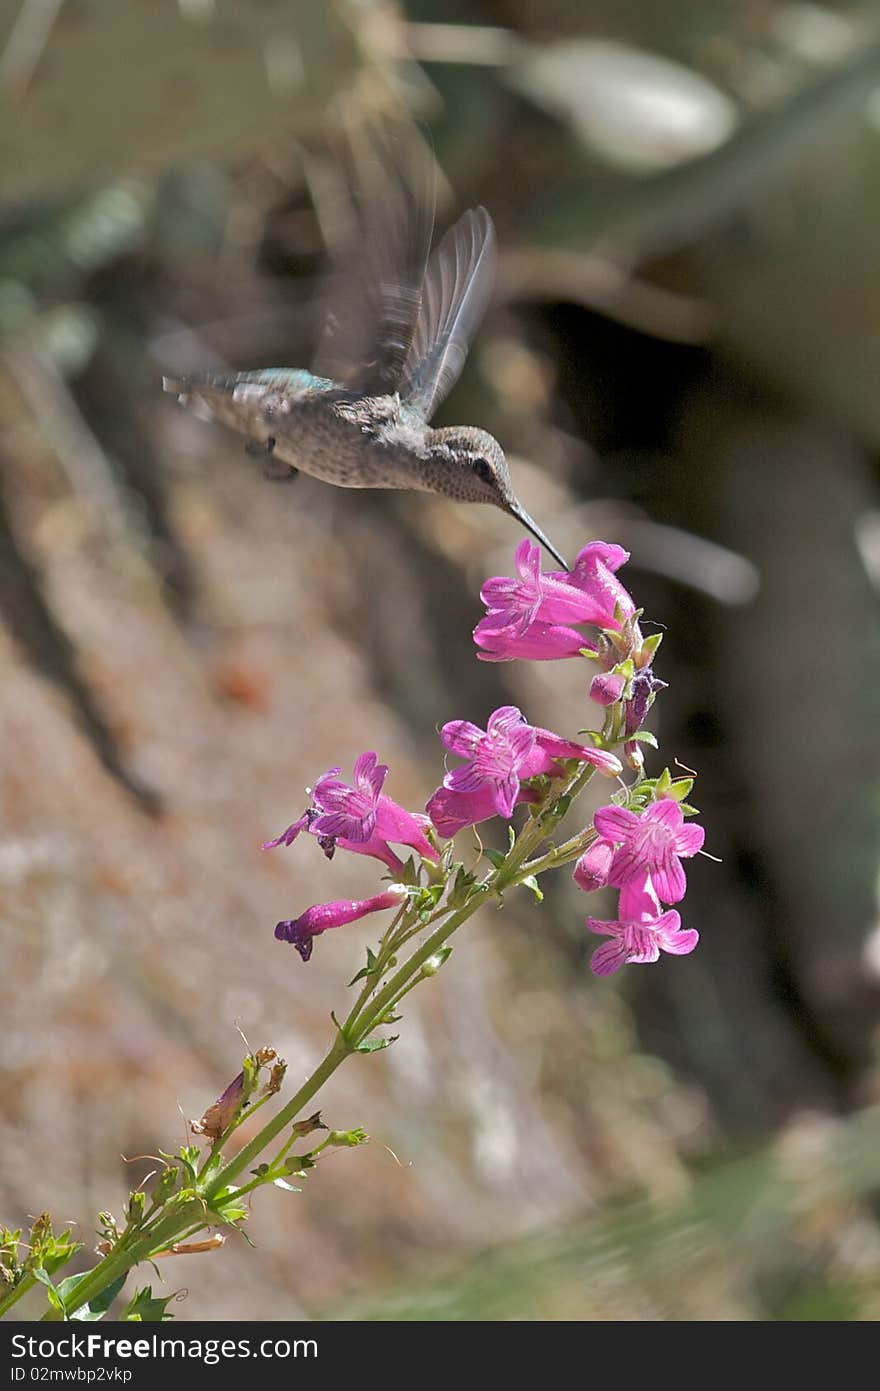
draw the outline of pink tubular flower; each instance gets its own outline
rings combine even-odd
[[[474,792],[459,792],[440,786],[432,795],[427,804],[427,811],[433,824],[440,835],[446,839],[450,839],[463,829],[489,819],[497,814],[493,789],[487,785]],[[540,795],[536,790],[521,787],[515,800],[517,804],[539,801]]]
[[[431,824],[425,815],[408,812],[381,791],[388,773],[387,766],[379,764],[375,752],[365,752],[355,762],[352,785],[338,778],[340,768],[332,768],[318,779],[313,792],[313,805],[278,837],[264,843],[264,850],[291,844],[304,829],[315,836],[329,858],[337,848],[378,858],[396,873],[403,867],[400,859],[390,848],[389,842],[408,846],[425,858],[437,861],[437,852],[425,836]]]
[[[473,631],[481,660],[502,661],[515,659],[548,660],[577,656],[583,648],[596,649],[571,624],[588,624],[617,631],[636,608],[630,596],[614,575],[630,556],[621,547],[595,540],[581,550],[572,572],[540,572],[540,549],[525,538],[517,548],[515,561],[518,578],[494,577],[485,582],[480,595],[489,612]]]
[[[676,955],[690,954],[699,942],[699,933],[692,929],[682,929],[680,915],[673,909],[662,912],[649,875],[643,874],[621,890],[617,920],[609,921],[587,918],[586,923],[591,931],[612,938],[594,951],[590,964],[593,973],[600,976],[611,975],[628,963],[652,963],[658,961],[661,950]]]
[[[606,886],[615,850],[614,843],[600,837],[595,840],[577,861],[573,873],[573,879],[581,890],[587,893],[596,891]]]
[[[602,776],[616,777],[622,772],[622,764],[615,754],[591,745],[585,745],[564,739],[548,730],[536,726],[534,746],[522,765],[520,776],[524,779],[540,775],[552,777],[560,776],[563,770],[558,766],[560,760],[574,760],[591,764]]]
[[[294,945],[304,961],[308,961],[312,952],[313,938],[329,929],[354,921],[371,913],[398,906],[406,896],[406,890],[398,884],[385,892],[364,900],[344,900],[325,903],[312,906],[296,919],[279,921],[275,929],[275,938]]]
[[[640,815],[624,808],[607,806],[596,812],[593,822],[599,835],[618,845],[609,872],[609,884],[622,888],[645,872],[650,873],[654,888],[663,902],[676,903],[683,899],[686,889],[686,878],[679,857],[693,857],[703,845],[705,833],[702,827],[685,823],[679,803],[666,797],[650,804]]]
[[[585,647],[593,651],[594,646],[574,628],[535,621],[524,634],[518,635],[510,629],[494,627],[494,615],[488,615],[475,628],[473,634],[475,643],[481,650],[476,654],[481,661],[502,662],[516,659],[535,660],[554,660],[579,656]]]
[[[447,723],[441,730],[441,739],[448,749],[466,759],[465,763],[447,773],[441,786],[428,801],[427,809],[435,827],[448,838],[464,827],[498,815],[509,819],[519,801],[536,800],[536,794],[521,786],[524,781],[542,775],[556,778],[564,773],[558,761],[568,759],[590,763],[605,775],[616,776],[621,770],[620,761],[612,753],[563,739],[550,731],[528,725],[521,711],[512,705],[498,708],[490,717],[485,731],[468,721],[460,720]]]

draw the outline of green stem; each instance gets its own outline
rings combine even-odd
[[[133,1266],[172,1245],[185,1232],[210,1224],[206,1206],[231,1184],[295,1118],[341,1064],[417,982],[423,966],[453,934],[485,902],[487,893],[497,895],[507,886],[517,883],[523,874],[534,873],[574,857],[575,842],[579,842],[578,853],[582,853],[583,834],[529,863],[528,858],[562,817],[546,811],[531,819],[504,861],[483,883],[475,887],[467,901],[459,909],[440,908],[437,917],[445,918],[374,996],[374,983],[369,979],[325,1057],[292,1099],[204,1186],[193,1200],[156,1217],[152,1224],[120,1242],[73,1290],[67,1314],[83,1306]],[[420,927],[410,923],[399,913],[383,939],[382,964]],[[590,765],[581,770],[563,794],[555,793],[550,804],[554,806],[562,794],[570,800],[581,791],[595,771]],[[236,1197],[261,1185],[249,1183],[236,1191]],[[210,1158],[228,1137],[224,1136],[212,1150]]]
[[[0,1299],[0,1318],[26,1293],[38,1283],[33,1275],[25,1275],[18,1284]]]

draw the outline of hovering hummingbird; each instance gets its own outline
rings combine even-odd
[[[211,373],[163,380],[163,388],[201,416],[221,421],[246,437],[248,452],[268,455],[288,466],[291,478],[300,470],[339,487],[427,490],[460,501],[493,504],[514,517],[568,570],[568,564],[517,500],[502,449],[492,435],[474,426],[431,428],[429,421],[459,377],[472,339],[490,299],[496,263],[494,223],[483,206],[467,210],[446,233],[430,256],[435,204],[434,164],[422,146],[379,131],[367,135],[372,151],[359,176],[374,180],[353,209],[358,222],[348,264],[332,279],[326,326],[312,370],[269,368],[233,374]]]

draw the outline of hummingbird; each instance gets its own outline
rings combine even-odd
[[[472,426],[430,427],[431,417],[457,381],[492,292],[496,262],[496,235],[491,217],[483,206],[467,209],[431,251],[435,211],[434,162],[422,145],[385,130],[368,132],[369,154],[359,171],[360,197],[353,202],[355,226],[347,258],[331,278],[325,326],[311,370],[271,367],[234,373],[209,372],[188,377],[163,377],[163,388],[199,416],[226,424],[245,437],[247,452],[266,455],[286,466],[290,477],[301,471],[338,487],[425,490],[459,501],[494,505],[518,520],[567,571],[568,564],[517,499],[502,448],[492,434]]]

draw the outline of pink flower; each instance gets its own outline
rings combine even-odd
[[[408,812],[381,791],[388,773],[387,766],[379,764],[376,753],[366,751],[355,762],[352,785],[339,780],[339,767],[330,769],[316,781],[313,793],[314,805],[308,809],[278,837],[264,843],[264,850],[291,844],[304,829],[316,837],[330,859],[337,848],[378,858],[395,873],[402,869],[402,863],[388,843],[407,845],[423,857],[437,862],[437,852],[425,836],[431,824],[425,815]]]
[[[611,975],[628,963],[652,963],[658,960],[661,951],[681,956],[693,951],[699,940],[698,931],[681,929],[680,915],[673,909],[661,911],[649,874],[641,874],[621,889],[617,920],[604,921],[589,917],[585,922],[591,931],[612,938],[593,953],[590,964],[593,973],[600,976]]]
[[[621,770],[620,761],[612,753],[564,739],[550,731],[528,725],[518,707],[504,706],[490,715],[485,732],[467,720],[450,721],[440,732],[447,749],[467,759],[465,763],[447,773],[440,788],[433,794],[427,805],[428,813],[439,832],[448,838],[464,827],[498,815],[510,819],[516,804],[524,800],[536,800],[536,794],[524,792],[520,784],[536,776],[560,777],[564,772],[558,761],[568,759],[590,763],[605,775],[616,776]]]
[[[473,631],[481,660],[502,661],[515,659],[546,660],[577,656],[584,647],[596,650],[571,624],[588,624],[617,631],[635,609],[631,596],[615,577],[615,572],[630,557],[621,547],[598,541],[591,542],[579,552],[573,571],[540,573],[540,549],[525,538],[517,548],[515,562],[518,578],[494,577],[485,582],[480,595],[489,612]]]
[[[613,842],[600,837],[595,840],[577,861],[573,873],[573,878],[580,889],[587,893],[596,891],[606,886],[615,850]]]
[[[535,744],[536,731],[527,724],[520,710],[512,705],[498,708],[490,717],[485,732],[467,720],[452,721],[443,726],[440,737],[447,748],[468,760],[459,767],[447,773],[443,780],[443,786],[450,790],[466,793],[475,793],[486,787],[490,788],[495,812],[507,818],[511,816],[519,789],[519,771]]]
[[[535,742],[531,751],[522,764],[520,775],[523,780],[540,775],[545,775],[552,778],[561,776],[564,770],[559,767],[559,760],[572,760],[589,763],[602,775],[608,777],[616,777],[623,771],[620,759],[614,754],[591,745],[585,745],[570,741],[540,727],[535,727]]]
[[[686,890],[686,878],[679,857],[693,857],[703,845],[705,833],[702,827],[686,823],[678,802],[663,797],[650,805],[639,815],[625,808],[606,806],[595,813],[594,824],[599,835],[618,845],[609,872],[609,883],[622,888],[645,872],[650,873],[657,894],[664,903],[677,903],[683,898]]]
[[[375,752],[365,752],[355,761],[352,786],[337,778],[340,771],[338,767],[329,770],[316,782],[313,795],[315,804],[320,812],[310,827],[314,834],[324,837],[342,838],[355,842],[368,841],[375,828],[379,798],[389,770],[386,765],[379,765]]]
[[[589,599],[592,606],[591,617],[581,620],[603,628],[618,630],[621,626],[621,621],[634,613],[636,606],[627,590],[616,577],[616,573],[629,559],[629,553],[620,546],[597,540],[587,544],[578,554],[572,571],[568,578],[571,585],[581,590]]]
[[[497,815],[493,790],[487,784],[478,790],[470,793],[454,791],[442,786],[433,793],[427,804],[427,811],[434,826],[442,837],[449,840],[466,827],[477,824]],[[521,787],[516,798],[516,804],[539,801],[541,795],[533,789]]]
[[[385,892],[364,900],[344,900],[325,903],[312,906],[296,919],[279,921],[275,929],[275,938],[294,945],[304,961],[308,961],[312,952],[313,938],[329,929],[357,920],[371,913],[398,906],[406,896],[406,890],[398,884]]]
[[[522,636],[507,628],[494,626],[494,615],[488,615],[475,628],[473,634],[475,643],[481,650],[477,652],[478,660],[500,662],[517,659],[534,660],[554,660],[579,656],[584,647],[594,651],[594,646],[574,628],[535,621]]]

